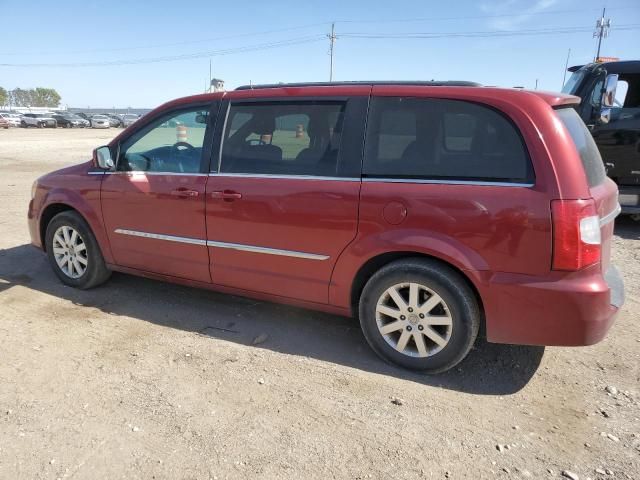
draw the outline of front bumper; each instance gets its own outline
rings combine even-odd
[[[488,341],[498,343],[558,346],[578,346],[595,344],[605,337],[624,302],[624,287],[622,278],[616,267],[610,266],[606,273],[602,274],[598,265],[588,271],[574,272],[553,272],[549,278],[506,273],[495,273],[479,288],[485,311]]]
[[[30,236],[31,244],[39,249],[43,249],[40,232],[39,225],[39,219],[37,213],[37,209],[35,203],[35,199],[31,199],[29,203],[27,218],[28,220],[28,228]]]
[[[619,186],[619,202],[621,206],[623,214],[640,214],[640,186]]]

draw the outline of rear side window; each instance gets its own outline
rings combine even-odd
[[[568,131],[577,149],[583,165],[587,178],[589,186],[592,187],[600,184],[606,179],[606,173],[603,162],[597,147],[590,133],[582,120],[576,111],[572,108],[563,108],[555,111],[557,115],[563,123]]]
[[[368,177],[508,182],[513,183],[532,183],[534,178],[532,166],[519,131],[506,117],[490,108],[473,103],[455,100],[385,97],[372,100],[366,136],[364,175]]]

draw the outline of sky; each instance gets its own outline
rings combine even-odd
[[[571,66],[592,61],[597,47],[592,32],[604,6],[613,25],[608,38],[603,40],[601,55],[640,60],[640,0],[459,0],[447,1],[409,0],[378,1],[346,0],[229,1],[221,2],[192,0],[108,1],[75,0],[41,1],[0,0],[0,85],[6,89],[42,87],[54,88],[62,95],[62,105],[78,108],[115,107],[151,108],[171,99],[203,92],[207,85],[211,60],[214,78],[224,79],[227,90],[249,83],[328,81],[330,64],[328,35],[335,21],[334,80],[472,80],[486,85],[519,86],[560,91],[569,48]]]

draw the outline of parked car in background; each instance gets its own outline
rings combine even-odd
[[[111,124],[111,123],[109,118],[103,115],[92,115],[89,119],[90,124],[91,128],[110,128]]]
[[[74,114],[87,121],[88,122],[90,122],[90,116],[92,116],[83,112],[74,112]]]
[[[28,212],[31,242],[46,251],[53,272],[67,285],[84,289],[104,283],[113,270],[357,317],[372,349],[388,362],[434,374],[451,368],[467,355],[481,330],[490,342],[535,345],[590,345],[604,338],[624,301],[622,278],[611,262],[614,220],[619,211],[616,185],[608,177],[593,139],[575,109],[580,99],[574,96],[522,90],[478,87],[468,82],[408,82],[404,84],[355,82],[241,87],[235,91],[176,99],[158,108],[94,153],[92,161],[48,174],[35,182]]]
[[[106,116],[109,120],[110,122],[110,126],[115,128],[122,127],[123,127],[123,123],[122,119],[118,116],[114,114],[112,114],[105,113],[100,115]]]
[[[9,113],[3,112],[1,113],[0,114],[0,118],[4,118],[9,124],[10,126],[15,127],[19,127],[21,124],[21,115],[20,115],[13,113]]]
[[[582,101],[576,108],[581,117],[591,132],[603,158],[608,176],[618,184],[620,201],[623,213],[632,215],[636,220],[640,220],[640,61],[617,61],[576,66],[569,69],[573,73],[563,88],[563,92],[581,97]]]
[[[57,127],[57,123],[55,119],[49,114],[37,113],[27,113],[22,115],[21,122],[22,127],[55,128]]]
[[[126,128],[134,123],[139,119],[138,115],[132,114],[123,114],[122,117],[123,126]]]
[[[7,129],[11,126],[12,126],[9,122],[7,118],[3,117],[0,113],[0,128]]]
[[[66,128],[84,128],[89,126],[89,122],[86,120],[74,114],[70,113],[59,113],[51,115],[56,121],[59,126]]]

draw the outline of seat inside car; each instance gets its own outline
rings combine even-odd
[[[338,149],[341,136],[342,124],[342,115],[338,120],[334,128],[330,127],[330,118],[324,114],[319,114],[310,119],[307,131],[310,141],[309,146],[300,151],[296,157],[295,165],[304,169],[311,167],[316,174],[328,176],[336,174]]]
[[[243,142],[234,153],[229,166],[236,172],[242,171],[260,173],[269,173],[270,169],[269,165],[274,162],[281,162],[283,153],[281,148],[271,143],[276,126],[275,118],[267,113],[250,119],[247,128],[251,134],[255,134],[259,137],[258,143],[252,143],[257,140],[248,140]],[[269,144],[262,140],[269,136]]]

